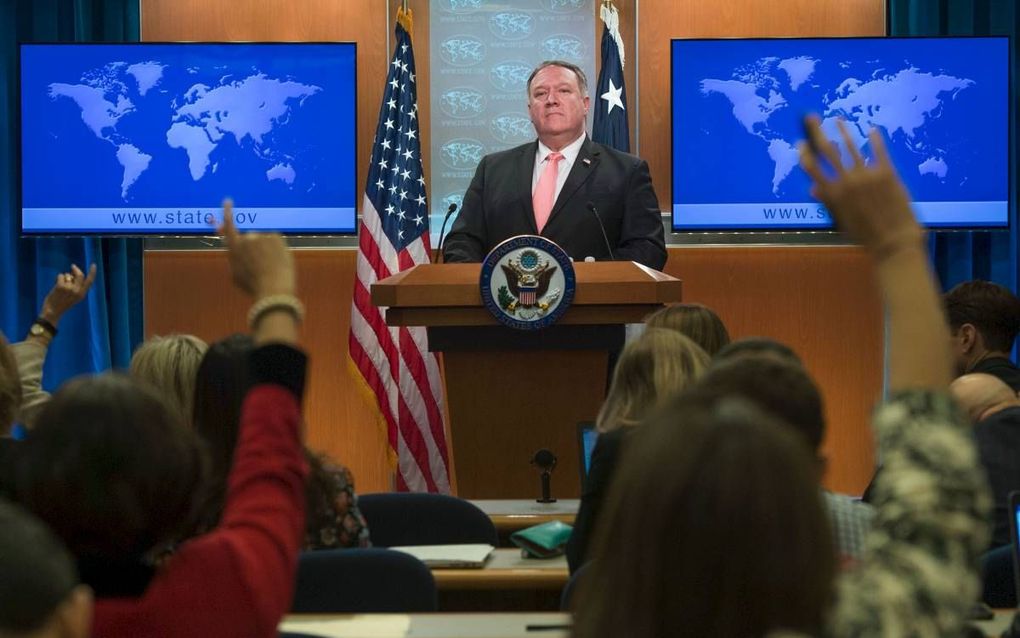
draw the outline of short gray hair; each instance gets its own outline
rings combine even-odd
[[[588,95],[588,86],[586,76],[583,70],[578,66],[572,63],[561,60],[547,60],[540,63],[530,74],[527,81],[527,93],[530,100],[530,88],[533,80],[537,73],[543,69],[548,67],[555,66],[567,69],[575,73],[582,96]]]

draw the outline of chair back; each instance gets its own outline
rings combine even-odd
[[[585,562],[572,574],[563,589],[561,594],[560,605],[560,610],[569,612],[574,598],[576,595],[578,584],[581,579],[585,578],[584,574],[590,569],[590,562]]]
[[[434,579],[428,567],[415,557],[400,552],[378,548],[358,548],[351,549],[302,552],[299,561],[292,613],[336,614],[341,613],[401,613],[434,612],[438,610],[438,597]]]
[[[486,543],[497,547],[498,539],[496,529],[491,519],[478,507],[466,500],[447,495],[418,493],[376,493],[358,495],[359,507],[369,526],[373,545],[380,547],[419,545]]]

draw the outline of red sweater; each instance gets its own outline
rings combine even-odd
[[[240,435],[221,523],[214,531],[185,543],[157,574],[141,598],[100,599],[96,602],[93,630],[95,638],[189,637],[252,638],[276,636],[279,620],[291,608],[298,552],[304,535],[304,484],[307,472],[300,441],[300,405],[295,395],[280,385],[260,384],[247,394],[242,412]]]

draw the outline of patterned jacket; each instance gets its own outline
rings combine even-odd
[[[876,486],[874,526],[867,538],[863,560],[857,567],[842,574],[836,585],[836,602],[827,622],[827,636],[959,636],[968,608],[979,598],[978,559],[987,546],[991,498],[964,420],[947,394],[924,391],[899,392],[877,410],[874,425],[885,466]],[[798,634],[774,632],[772,636],[793,636]]]

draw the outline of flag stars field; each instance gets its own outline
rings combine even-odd
[[[413,48],[409,31],[411,17],[401,9],[398,13],[395,44],[384,88],[364,196],[349,340],[350,358],[360,378],[374,396],[394,455],[398,490],[449,493],[448,455],[444,432],[442,386],[436,356],[429,351],[424,328],[387,327],[381,310],[371,303],[370,288],[375,281],[431,260],[427,197],[418,131]],[[403,209],[411,200],[419,206],[415,214]]]

